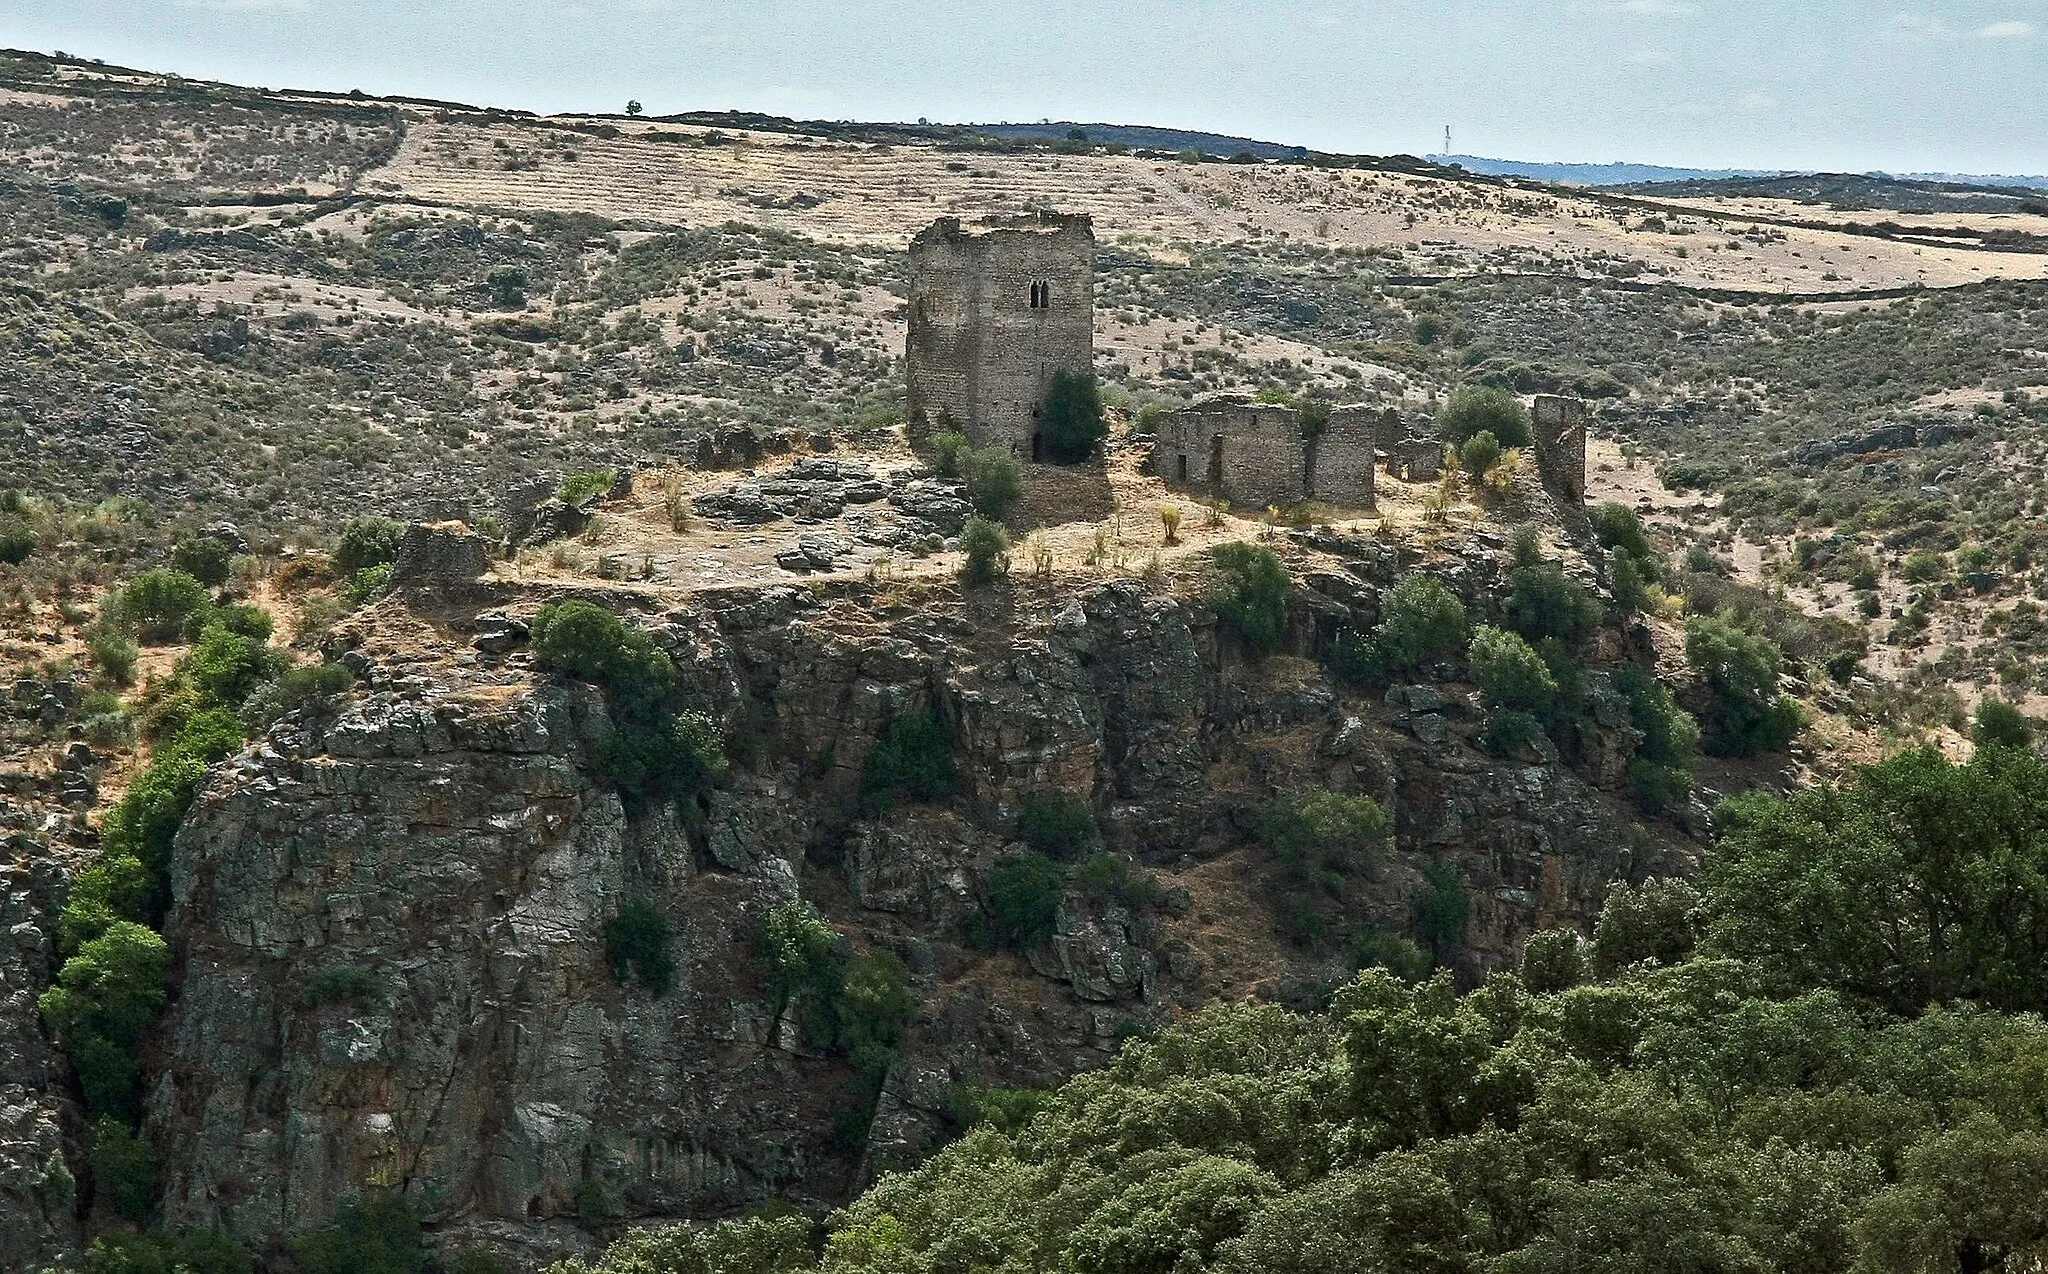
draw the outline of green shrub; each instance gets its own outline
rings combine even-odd
[[[1380,969],[1409,984],[1419,983],[1429,976],[1432,964],[1430,956],[1408,938],[1379,928],[1369,927],[1360,931],[1349,943],[1347,953],[1354,970]]]
[[[18,522],[11,521],[0,525],[0,564],[19,565],[35,553],[40,545],[40,537],[33,529]]]
[[[207,701],[230,707],[238,707],[259,685],[278,671],[278,658],[262,639],[241,636],[221,625],[208,625],[186,661],[186,673]]]
[[[838,1028],[836,1046],[851,1062],[857,1074],[878,1086],[903,1042],[916,1008],[916,1002],[909,989],[907,969],[899,957],[887,950],[878,949],[847,960],[833,1005]]]
[[[109,1115],[132,1125],[140,1114],[140,1050],[145,1032],[156,1023],[167,1002],[170,960],[165,940],[150,930],[129,921],[116,921],[63,964],[56,985],[45,991],[38,1002],[44,1021],[69,1056],[80,1079],[87,1110],[94,1115]]]
[[[419,1220],[403,1197],[389,1191],[373,1191],[347,1202],[327,1225],[293,1239],[291,1246],[301,1274],[423,1274],[427,1264]]]
[[[345,578],[353,577],[362,569],[394,563],[406,528],[403,524],[387,517],[367,516],[352,520],[343,530],[332,558],[332,564],[336,574]]]
[[[1414,929],[1418,937],[1428,945],[1439,965],[1446,964],[1462,944],[1470,910],[1470,895],[1454,866],[1434,865],[1424,869],[1425,886],[1416,897],[1414,905]]]
[[[95,1239],[86,1255],[85,1274],[251,1274],[254,1267],[251,1257],[225,1237],[212,1231],[177,1235],[154,1233],[130,1234],[108,1234]]]
[[[929,444],[935,473],[942,478],[957,479],[962,475],[962,457],[971,450],[971,442],[964,433],[951,429],[946,429],[933,436]]]
[[[1453,657],[1466,648],[1468,631],[1466,611],[1462,601],[1435,577],[1418,574],[1406,575],[1382,600],[1381,615],[1371,638],[1380,663],[1389,674],[1406,672]]]
[[[592,603],[574,600],[542,608],[531,628],[531,643],[537,662],[547,670],[588,680],[652,682],[656,691],[665,691],[674,680],[673,663],[643,632],[628,625],[608,611]]]
[[[1490,707],[1519,710],[1533,714],[1547,712],[1557,697],[1558,683],[1534,648],[1514,632],[1483,625],[1474,631],[1468,655],[1472,679]]]
[[[818,1257],[813,1245],[814,1222],[800,1214],[775,1217],[755,1217],[708,1226],[689,1224],[629,1229],[594,1265],[573,1259],[548,1268],[543,1274],[797,1274],[815,1269]]]
[[[1069,868],[1066,875],[1066,886],[1084,898],[1117,904],[1133,911],[1159,906],[1166,900],[1167,892],[1152,875],[1136,865],[1128,856],[1108,853],[1096,853]]]
[[[872,810],[886,810],[905,800],[926,804],[944,799],[954,793],[957,779],[951,738],[933,713],[928,710],[899,716],[884,727],[871,751],[863,773],[862,787],[865,804]]]
[[[618,479],[618,472],[614,469],[597,469],[570,474],[562,479],[555,496],[565,504],[581,507],[591,501],[603,498],[612,490]]]
[[[182,634],[187,641],[197,641],[207,627],[220,627],[236,635],[260,642],[266,641],[274,634],[275,622],[270,615],[259,607],[247,604],[232,604],[202,609],[186,620]]]
[[[1503,451],[1502,443],[1491,431],[1482,429],[1464,441],[1460,449],[1462,471],[1476,478],[1483,477],[1492,470],[1499,461]]]
[[[1695,944],[1694,913],[1701,903],[1698,890],[1683,880],[1653,879],[1637,887],[1618,882],[1609,890],[1590,945],[1594,974],[1604,979],[1630,966],[1646,961],[1665,966],[1676,965],[1691,955]]]
[[[134,640],[115,629],[101,626],[93,628],[86,636],[85,643],[88,655],[107,683],[126,688],[133,683],[139,659],[139,647]]]
[[[239,717],[252,735],[259,734],[291,712],[301,711],[313,716],[324,715],[350,686],[354,678],[345,665],[337,663],[320,663],[289,668],[265,685],[257,688],[243,704]]]
[[[1579,934],[1569,929],[1548,929],[1531,935],[1525,944],[1521,963],[1522,979],[1532,993],[1541,995],[1562,992],[1580,984],[1586,976]]]
[[[728,768],[720,728],[708,715],[697,711],[666,712],[641,710],[622,703],[616,723],[597,743],[592,752],[594,768],[623,792],[638,799],[660,801],[692,796],[709,790]]]
[[[756,947],[762,962],[770,996],[779,1014],[802,993],[810,991],[828,999],[836,993],[843,964],[840,936],[829,927],[807,901],[778,904],[770,908],[756,937]]]
[[[158,1190],[159,1164],[156,1156],[146,1141],[118,1119],[103,1116],[94,1123],[90,1159],[96,1196],[106,1201],[115,1213],[127,1221],[145,1223],[154,1209]]]
[[[1086,856],[1100,844],[1100,836],[1091,807],[1086,802],[1065,792],[1029,793],[1022,798],[1019,834],[1025,844],[1035,851],[1057,861],[1072,862]]]
[[[667,994],[673,982],[674,962],[670,946],[670,928],[667,919],[645,899],[632,899],[623,904],[618,914],[604,923],[602,937],[614,977],[623,985],[635,979],[654,996]]]
[[[1041,853],[1029,853],[1000,861],[991,868],[986,881],[988,899],[986,919],[972,917],[970,935],[979,945],[1023,951],[1051,938],[1065,884],[1065,869]]]
[[[377,977],[368,970],[352,965],[330,965],[314,971],[307,979],[300,1002],[309,1008],[318,1008],[340,1003],[353,1003],[373,1007],[383,1001],[383,989]]]
[[[1702,722],[1707,750],[1717,755],[1738,757],[1784,750],[1796,732],[1801,721],[1796,704],[1776,690],[1784,658],[1777,645],[1764,636],[1748,634],[1717,618],[1700,618],[1689,622],[1686,632],[1686,658],[1700,676],[1707,702]]]
[[[586,1178],[578,1182],[573,1192],[574,1218],[578,1226],[589,1231],[600,1230],[618,1215],[618,1207],[610,1192],[601,1181],[594,1178]]]
[[[1616,685],[1628,705],[1631,723],[1641,736],[1629,769],[1630,785],[1639,804],[1647,813],[1662,814],[1682,806],[1691,793],[1693,764],[1699,752],[1701,737],[1697,721],[1678,704],[1670,689],[1641,668],[1629,664],[1617,674]]]
[[[956,461],[969,498],[980,517],[999,522],[1008,514],[1024,491],[1023,468],[1016,456],[1006,448],[993,446],[960,453]]]
[[[2032,723],[2016,706],[2004,700],[1986,696],[1979,703],[1974,714],[1972,737],[1977,747],[1999,746],[2024,750],[2031,747],[2034,732]]]
[[[1041,410],[1041,427],[1046,457],[1056,463],[1071,464],[1087,460],[1107,435],[1108,428],[1096,379],[1092,372],[1061,369],[1053,373]]]
[[[1907,555],[1900,567],[1900,576],[1906,582],[1914,584],[1930,584],[1947,576],[1949,568],[1946,554],[1931,550],[1917,550]]]
[[[948,1112],[954,1128],[962,1132],[985,1125],[1009,1136],[1023,1130],[1050,1101],[1052,1094],[1042,1089],[992,1087],[957,1081],[950,1087],[948,1095]]]
[[[1283,933],[1299,944],[1319,939],[1327,927],[1323,914],[1326,902],[1348,909],[1362,891],[1362,882],[1371,874],[1390,839],[1391,824],[1384,810],[1368,796],[1319,791],[1274,798],[1253,812],[1253,829],[1276,869],[1272,882],[1273,900]]]
[[[961,578],[968,586],[985,586],[1008,574],[1010,566],[1009,538],[999,524],[984,517],[975,516],[968,519],[959,537],[959,547],[965,556],[960,571]]]
[[[1588,510],[1588,521],[1598,543],[1610,551],[1625,554],[1640,566],[1647,581],[1659,579],[1661,557],[1649,539],[1646,528],[1636,511],[1621,503],[1609,501],[1598,504]]]
[[[361,568],[351,576],[346,591],[347,599],[350,605],[358,607],[366,605],[386,595],[390,590],[394,566],[388,563]]]
[[[1528,447],[1531,441],[1529,417],[1519,400],[1505,390],[1489,386],[1476,385],[1462,387],[1453,392],[1439,411],[1437,425],[1440,436],[1447,442],[1460,447],[1481,432],[1491,433],[1502,447]]]
[[[1526,711],[1512,708],[1495,708],[1486,715],[1478,739],[1481,746],[1490,752],[1503,757],[1520,757],[1543,733],[1542,722],[1534,715]]]
[[[1565,574],[1559,564],[1543,559],[1534,532],[1524,527],[1516,532],[1509,592],[1503,607],[1508,626],[1532,643],[1552,638],[1573,647],[1582,644],[1598,626],[1602,617],[1601,607],[1591,592]]]
[[[232,549],[221,540],[210,537],[194,537],[180,540],[173,549],[171,562],[174,568],[187,574],[209,587],[220,587],[229,579]]]
[[[189,616],[209,605],[206,587],[198,580],[182,571],[159,568],[139,574],[130,580],[113,595],[103,612],[111,611],[115,622],[132,631],[145,643],[159,643],[177,640]]]
[[[1213,595],[1219,621],[1225,630],[1235,635],[1246,650],[1255,655],[1267,655],[1278,649],[1287,625],[1287,600],[1292,581],[1277,556],[1269,549],[1241,542],[1216,545],[1211,554],[1219,570],[1219,580]]]

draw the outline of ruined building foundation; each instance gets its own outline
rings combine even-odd
[[[1226,395],[1206,398],[1166,414],[1159,423],[1148,470],[1168,482],[1204,492],[1242,507],[1288,506],[1310,499],[1345,507],[1370,508],[1374,495],[1374,454],[1379,412],[1363,406],[1333,408],[1326,426],[1313,438],[1304,432],[1301,415],[1295,408]]]
[[[1040,459],[1043,446],[1037,420],[1055,371],[1092,372],[1094,359],[1094,233],[1087,215],[1040,214],[969,222],[943,217],[913,238],[909,251],[910,276],[906,357],[908,378],[907,416],[913,441],[951,426],[979,445],[1006,445],[1026,459]]]
[[[1576,503],[1583,503],[1586,492],[1586,416],[1584,403],[1581,399],[1539,394],[1532,404],[1532,433],[1537,463],[1546,484],[1560,497]]]

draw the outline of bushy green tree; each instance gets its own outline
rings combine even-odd
[[[954,479],[962,476],[962,458],[973,449],[971,442],[965,434],[953,429],[946,429],[934,435],[929,445],[933,460],[933,469],[940,477]]]
[[[365,516],[353,520],[344,527],[332,557],[333,567],[338,575],[347,578],[366,568],[394,563],[405,529],[404,524],[389,518],[378,516]]]
[[[189,537],[179,541],[173,549],[172,566],[210,587],[219,587],[229,579],[232,551],[224,541],[210,537]]]
[[[1491,431],[1482,429],[1464,441],[1460,449],[1461,470],[1475,478],[1483,478],[1499,463],[1503,450],[1501,442]]]
[[[1405,576],[1383,597],[1380,617],[1371,635],[1375,654],[1389,673],[1403,673],[1454,657],[1467,646],[1468,630],[1466,611],[1462,601],[1435,577],[1417,573]]]
[[[1040,424],[1046,456],[1056,463],[1073,464],[1086,460],[1107,435],[1108,428],[1096,379],[1092,372],[1061,369],[1052,374],[1041,410]]]
[[[1044,854],[1033,852],[1001,860],[990,869],[985,884],[987,896],[986,916],[970,922],[970,936],[989,946],[1023,951],[1051,938],[1065,884],[1066,870]]]
[[[960,570],[961,581],[971,586],[985,586],[1006,575],[1010,568],[1009,537],[998,523],[981,516],[975,516],[968,519],[959,537],[959,545],[964,557]]]
[[[45,1022],[69,1056],[82,1084],[87,1111],[132,1123],[140,1111],[140,1051],[145,1032],[157,1021],[167,1001],[171,957],[162,937],[138,924],[117,920],[64,963],[57,984],[43,993],[38,1004]]]
[[[145,642],[158,643],[174,641],[179,637],[188,618],[208,605],[209,600],[205,586],[189,574],[175,569],[156,569],[136,575],[112,595],[102,612]]]
[[[159,1163],[148,1143],[118,1118],[103,1116],[94,1123],[90,1159],[96,1196],[105,1199],[118,1216],[139,1224],[147,1222],[154,1209],[158,1190]]]
[[[1534,714],[1545,712],[1551,707],[1558,693],[1557,681],[1535,649],[1516,633],[1483,625],[1474,631],[1468,656],[1472,679],[1490,707],[1518,710]]]
[[[1528,447],[1531,440],[1529,416],[1519,400],[1505,390],[1486,385],[1470,385],[1455,390],[1439,410],[1437,424],[1439,435],[1447,442],[1460,447],[1480,432],[1491,433],[1502,447]]]
[[[1687,623],[1685,656],[1700,678],[1706,701],[1702,721],[1706,749],[1713,754],[1737,757],[1784,750],[1801,724],[1797,706],[1777,689],[1784,661],[1781,650],[1767,637],[1746,632],[1718,618],[1700,617]]]
[[[957,777],[952,740],[937,716],[928,710],[900,715],[883,727],[868,758],[862,777],[863,797],[870,808],[886,810],[905,800],[928,803],[945,799],[956,790]]]
[[[1282,932],[1295,942],[1308,943],[1321,938],[1327,929],[1330,909],[1348,910],[1357,904],[1363,885],[1390,842],[1391,823],[1382,807],[1367,796],[1329,791],[1314,791],[1278,797],[1254,811],[1254,828],[1273,865],[1272,902]]]
[[[346,1202],[329,1223],[294,1239],[291,1246],[301,1274],[423,1274],[427,1260],[418,1217],[403,1196],[378,1189]]]
[[[1592,939],[1591,952],[1595,972],[1606,978],[1626,967],[1645,960],[1665,965],[1677,965],[1692,953],[1695,943],[1694,913],[1701,901],[1698,891],[1685,881],[1658,878],[1637,886],[1616,883],[1610,890]]]
[[[1972,738],[1977,747],[1995,746],[2025,749],[2032,747],[2034,730],[2032,723],[2014,704],[1988,695],[1978,703],[1973,719]]]
[[[1540,995],[1567,991],[1581,983],[1586,973],[1579,934],[1568,929],[1547,929],[1531,935],[1524,945],[1521,976],[1531,992]]]
[[[1236,541],[1213,548],[1212,557],[1219,571],[1214,600],[1221,625],[1240,640],[1246,650],[1258,656],[1276,651],[1287,628],[1287,598],[1292,584],[1285,568],[1270,549]]]

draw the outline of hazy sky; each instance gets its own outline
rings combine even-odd
[[[1015,3],[998,0],[30,0],[0,0],[0,43],[250,84],[394,92],[548,111],[618,109],[632,96],[653,112],[729,107],[821,118],[969,121],[1060,119],[1176,125],[1351,152],[1438,151],[1448,122],[1458,152],[1525,159],[1628,160],[1704,166],[2048,173],[2048,0],[1552,0],[1115,0]]]

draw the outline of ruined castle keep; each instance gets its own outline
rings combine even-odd
[[[1288,506],[1308,498],[1346,507],[1368,507],[1373,503],[1375,441],[1380,413],[1363,406],[1333,408],[1321,429],[1305,428],[1302,413],[1294,407],[1260,402],[1241,396],[1219,394],[1167,413],[1159,424],[1149,464],[1149,472],[1168,481],[1247,507]]]
[[[1586,491],[1586,406],[1581,399],[1539,394],[1534,400],[1531,413],[1534,448],[1545,482],[1562,497],[1575,503],[1583,502]]]
[[[950,424],[980,446],[1008,445],[1022,457],[1039,460],[1043,447],[1037,423],[1044,396],[1055,371],[1092,372],[1094,352],[1094,233],[1088,216],[1043,213],[970,222],[942,217],[914,238],[909,249],[910,275],[907,336],[908,416],[912,438],[928,437]]]

